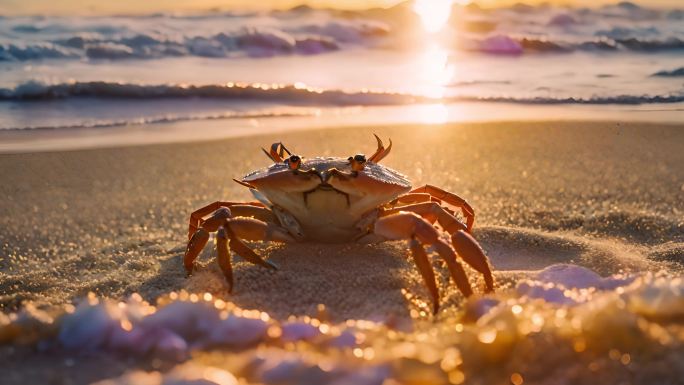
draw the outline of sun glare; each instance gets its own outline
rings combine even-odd
[[[444,28],[450,17],[453,0],[416,0],[413,6],[413,11],[420,17],[424,30],[429,33],[436,33],[440,31]]]
[[[417,66],[419,73],[421,84],[420,89],[424,95],[432,98],[439,99],[444,97],[446,90],[454,75],[454,70],[453,66],[449,61],[449,52],[437,44],[432,42],[426,42],[427,46],[418,57]]]

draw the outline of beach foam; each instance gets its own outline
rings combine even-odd
[[[324,308],[320,307],[317,315],[278,321],[257,310],[243,310],[208,293],[173,292],[159,299],[153,307],[135,293],[124,302],[99,299],[92,294],[74,307],[44,311],[30,308],[9,316],[0,323],[0,340],[5,343],[18,341],[42,345],[42,349],[64,349],[68,352],[107,352],[142,358],[153,357],[172,363],[183,363],[167,374],[132,371],[98,384],[159,383],[163,380],[190,381],[198,376],[213,384],[236,384],[235,376],[267,384],[293,384],[318,378],[319,383],[347,382],[353,378],[355,384],[376,384],[389,379],[401,380],[415,375],[416,365],[421,366],[421,378],[427,375],[434,380],[456,376],[473,380],[507,375],[510,367],[530,380],[542,382],[557,380],[556,370],[541,374],[534,365],[553,367],[562,360],[564,368],[581,368],[586,360],[595,360],[603,356],[619,364],[603,366],[602,375],[615,380],[635,372],[627,368],[639,368],[637,376],[663,380],[677,378],[677,373],[659,371],[653,353],[663,360],[675,360],[682,346],[680,321],[684,319],[684,279],[641,273],[630,277],[614,276],[603,278],[587,268],[564,264],[550,266],[517,284],[515,290],[501,290],[498,294],[471,298],[460,312],[441,317],[438,324],[420,321],[421,316],[416,313],[416,323],[407,330],[397,329],[394,321],[388,319],[378,322],[351,319],[339,324],[327,320]],[[243,357],[240,365],[204,366],[198,356],[216,349],[229,349]],[[476,369],[482,365],[500,367],[485,375]],[[534,340],[534,356],[515,354],[527,349]],[[300,345],[296,352],[286,347],[293,343]]]

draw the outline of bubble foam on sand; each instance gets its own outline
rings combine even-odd
[[[684,280],[663,274],[640,273],[629,276],[615,275],[603,278],[589,269],[575,265],[555,264],[535,273],[512,288],[485,297],[475,296],[467,300],[461,311],[439,317],[440,322],[430,322],[419,314],[410,330],[401,330],[389,319],[380,322],[349,320],[339,323],[328,321],[325,308],[319,307],[317,316],[294,317],[281,322],[258,310],[245,310],[210,294],[170,293],[152,307],[137,294],[122,303],[90,296],[75,306],[42,310],[30,307],[0,319],[0,342],[36,344],[41,351],[106,352],[144,359],[151,357],[171,363],[190,362],[165,373],[132,371],[99,384],[165,383],[169,381],[190,382],[203,372],[207,383],[234,384],[233,376],[264,384],[341,383],[376,384],[389,379],[402,383],[419,374],[430,384],[440,384],[456,378],[490,381],[514,372],[534,383],[552,383],[558,374],[584,383],[599,367],[604,378],[619,380],[633,376],[662,380],[678,378],[676,371],[662,371],[660,364],[680,359],[684,316]],[[478,368],[493,365],[498,369],[481,372]],[[550,372],[540,370],[540,366],[555,369]]]

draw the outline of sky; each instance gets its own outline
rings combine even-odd
[[[399,0],[253,0],[106,0],[0,0],[0,15],[42,14],[46,15],[121,14],[137,14],[141,13],[203,10],[217,8],[224,10],[235,9],[275,8],[289,8],[304,3],[317,7],[331,7],[347,9],[356,9],[372,7],[388,7],[402,1]],[[546,0],[546,2],[584,6],[592,6],[617,2],[613,0]],[[674,8],[684,6],[684,0],[649,0],[635,2],[654,7],[665,7]],[[479,0],[479,4],[487,6],[505,5],[521,1],[519,0]],[[526,0],[530,4],[539,3],[545,0]],[[454,0],[460,3],[468,3],[468,0]]]

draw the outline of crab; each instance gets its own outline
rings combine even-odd
[[[487,256],[476,240],[470,235],[475,219],[474,210],[463,198],[432,185],[413,188],[407,177],[378,163],[390,153],[392,141],[387,148],[376,134],[377,150],[369,157],[360,154],[346,158],[338,157],[303,158],[290,152],[282,143],[274,143],[269,151],[262,149],[274,164],[252,172],[236,182],[248,188],[257,201],[246,202],[216,201],[191,213],[189,223],[188,242],[184,257],[184,267],[189,275],[194,271],[196,259],[207,243],[211,233],[215,233],[217,262],[227,282],[229,293],[233,288],[233,273],[230,255],[231,250],[248,262],[268,268],[277,270],[277,266],[254,252],[244,241],[343,243],[347,242],[374,243],[393,240],[407,240],[410,253],[432,299],[434,314],[439,310],[439,294],[432,265],[424,247],[430,246],[445,263],[454,282],[466,298],[474,293],[458,257],[484,276],[486,293],[494,290],[494,281]],[[460,209],[463,219],[459,219],[455,211]]]

